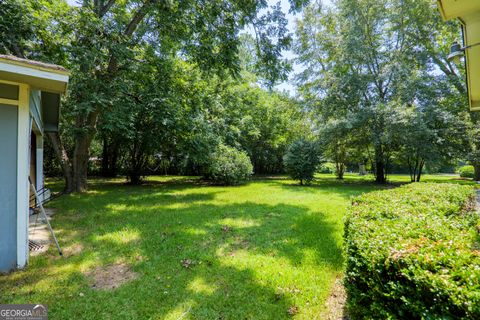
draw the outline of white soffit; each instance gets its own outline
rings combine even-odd
[[[24,59],[20,59],[12,56],[4,56],[0,55],[0,79],[15,82],[28,84],[32,87],[45,91],[57,93],[65,93],[69,78],[69,72],[61,67],[53,65],[44,64],[39,62]]]

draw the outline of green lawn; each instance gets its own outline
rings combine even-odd
[[[346,182],[338,182],[330,175],[321,175],[312,186],[299,187],[289,180],[278,178],[258,179],[240,187],[221,187],[205,185],[193,178],[169,177],[151,177],[144,186],[125,186],[121,180],[93,180],[88,194],[63,196],[50,205],[58,210],[52,224],[66,252],[75,253],[65,258],[58,257],[52,247],[46,255],[32,258],[27,270],[0,277],[0,303],[43,303],[48,305],[51,319],[277,319],[292,317],[287,311],[299,311],[294,317],[300,319],[321,318],[325,302],[336,278],[343,274],[342,249],[343,216],[351,197],[380,188],[364,179],[348,174]],[[137,277],[113,290],[92,289],[92,270],[117,263],[127,264]],[[426,176],[426,181],[451,181],[456,177]],[[396,176],[391,181],[407,182],[408,176]]]

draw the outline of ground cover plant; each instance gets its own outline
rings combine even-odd
[[[471,206],[476,192],[472,187],[449,184],[409,184],[393,190],[371,193],[355,199],[348,215],[345,228],[347,265],[345,282],[348,295],[350,315],[355,319],[472,319],[480,317],[480,255],[478,250],[480,237],[478,232],[479,215]]]

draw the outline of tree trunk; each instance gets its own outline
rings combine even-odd
[[[480,163],[475,163],[473,164],[474,170],[474,181],[480,181]]]
[[[378,160],[377,162],[376,160],[376,168],[375,172],[376,178],[375,182],[380,184],[384,184],[386,183],[385,168],[384,162],[382,160]]]
[[[410,158],[408,158],[407,163],[408,165],[410,178],[411,182],[415,182],[415,169],[414,169],[411,161]]]
[[[144,152],[144,147],[141,142],[137,140],[141,138],[136,137],[133,143],[132,149],[131,149],[128,173],[128,179],[131,184],[140,184],[142,180],[142,174],[144,171],[147,157]]]
[[[78,116],[76,122],[76,128],[82,128],[83,130],[75,136],[75,144],[72,161],[73,173],[73,192],[85,192],[87,189],[87,180],[89,156],[89,149],[93,138],[96,132],[97,119],[100,111],[98,105],[95,110],[89,113],[86,117]]]
[[[131,170],[129,174],[129,182],[132,184],[137,185],[135,184],[140,184],[142,180],[141,178],[141,174],[140,174],[139,170]]]
[[[345,167],[344,163],[336,163],[336,178],[339,180],[343,180],[345,169]]]
[[[59,160],[61,164],[63,174],[65,182],[64,192],[69,193],[73,192],[74,188],[73,177],[73,172],[71,163],[66,151],[63,146],[58,132],[48,132],[47,135],[51,142],[56,155]]]
[[[87,189],[87,177],[88,171],[89,151],[90,143],[91,139],[88,134],[83,134],[76,137],[75,146],[73,160],[73,183],[75,192],[85,192]]]
[[[416,182],[418,178],[419,170],[419,163],[418,152],[417,154],[414,167],[413,168],[413,181],[411,182]]]
[[[362,163],[360,164],[359,165],[359,175],[362,176],[366,175],[367,173],[365,166],[366,165]]]
[[[102,163],[101,175],[104,177],[115,177],[117,174],[117,164],[119,149],[119,144],[116,138],[110,139],[108,137],[103,137]]]
[[[380,184],[384,184],[386,183],[385,164],[383,157],[382,147],[376,147],[375,150],[375,182]]]
[[[109,154],[108,141],[107,137],[104,137],[102,143],[103,141],[102,151],[101,170],[101,176],[106,177],[110,176],[109,175],[109,162],[110,158]]]
[[[418,167],[416,182],[420,182],[421,177],[423,168],[425,163],[424,160],[420,160],[420,163]]]
[[[92,136],[87,134],[77,136],[75,140],[75,147],[72,160],[69,158],[62,144],[58,133],[48,133],[49,136],[56,154],[61,163],[65,181],[65,193],[78,192],[83,192],[87,190],[87,177],[89,154],[89,149]]]

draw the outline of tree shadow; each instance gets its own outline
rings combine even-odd
[[[288,190],[294,192],[300,192],[310,194],[314,194],[319,192],[336,196],[346,199],[365,193],[371,192],[373,191],[394,188],[399,186],[402,184],[390,184],[380,185],[373,182],[350,180],[337,180],[333,179],[327,180],[322,179],[320,180],[315,180],[311,183],[307,185],[301,185],[292,181],[285,182],[272,180],[272,181],[267,182],[273,186],[276,186],[284,190]]]

